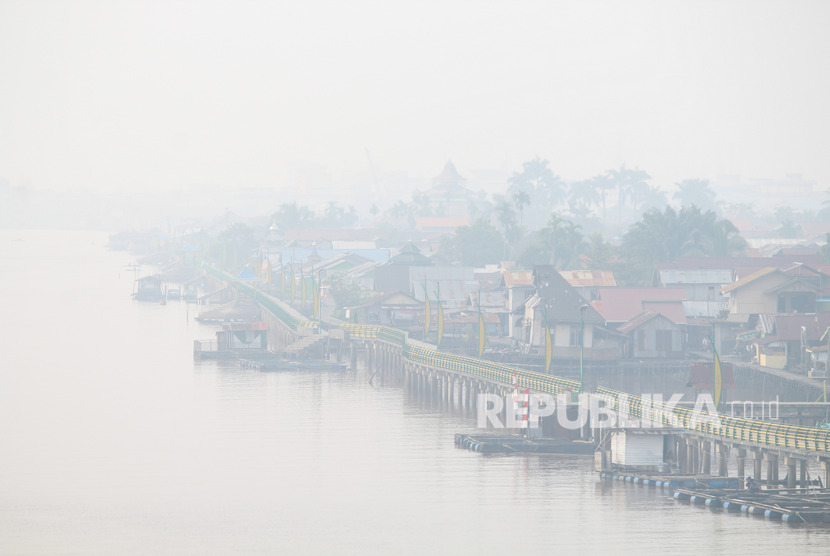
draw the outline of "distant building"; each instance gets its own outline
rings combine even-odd
[[[578,359],[581,346],[585,358],[589,360],[615,360],[619,358],[621,350],[621,335],[605,328],[605,320],[565,279],[553,266],[534,266],[533,275],[535,292],[524,304],[524,313],[522,342],[527,344],[530,352],[541,353],[545,344],[545,330],[546,324],[551,333],[553,358]]]
[[[560,274],[588,301],[599,299],[599,293],[601,288],[609,288],[616,287],[616,282],[613,272],[600,270],[559,270]]]

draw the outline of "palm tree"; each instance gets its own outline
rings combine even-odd
[[[516,226],[515,210],[508,199],[502,197],[496,204],[494,211],[497,219],[503,230],[504,242],[503,257],[506,261],[510,253],[510,244],[516,239],[518,239],[518,230]]]
[[[715,193],[710,189],[709,180],[701,179],[688,179],[677,183],[678,190],[674,193],[673,198],[680,201],[682,207],[688,207],[694,205],[700,207],[703,211],[715,209]]]
[[[569,199],[568,203],[572,213],[579,213],[584,217],[589,213],[592,206],[597,206],[601,200],[601,195],[596,183],[593,179],[589,179],[571,184],[569,194]]]
[[[673,261],[680,256],[698,255],[707,256],[730,256],[740,252],[745,245],[735,226],[727,220],[719,220],[713,210],[702,213],[700,209],[694,206],[676,211],[668,205],[663,213],[654,208],[645,213],[642,220],[632,225],[624,237],[623,248],[629,258],[636,262],[649,264]]]
[[[277,212],[272,215],[272,220],[277,226],[282,231],[294,229],[301,229],[306,228],[312,225],[314,220],[314,214],[306,205],[298,206],[296,202],[282,204]]]
[[[624,165],[618,170],[610,170],[606,172],[606,176],[609,181],[617,186],[618,190],[618,214],[619,224],[622,224],[622,208],[625,202],[626,198],[628,198],[632,207],[635,211],[639,208],[642,198],[646,196],[650,188],[648,182],[651,178],[647,172],[637,169],[627,169]]]
[[[581,231],[581,226],[575,224],[571,221],[565,219],[554,213],[550,218],[547,226],[540,232],[547,255],[548,262],[558,268],[563,264],[570,265],[576,258],[581,251],[584,241]]]
[[[531,198],[529,194],[522,190],[518,190],[513,193],[512,197],[515,204],[519,212],[520,218],[520,225],[523,225],[523,208],[531,202]]]
[[[606,210],[606,197],[607,191],[613,189],[615,184],[610,180],[608,174],[599,174],[590,179],[590,180],[594,188],[600,196],[603,212],[603,224],[607,223]]]
[[[537,156],[532,160],[523,163],[522,173],[515,172],[508,180],[509,185],[508,192],[512,195],[522,191],[530,197],[530,203],[533,208],[543,212],[551,210],[564,199],[564,185],[548,166],[549,162]],[[534,210],[534,214],[538,211]]]

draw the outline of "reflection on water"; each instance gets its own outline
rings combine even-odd
[[[196,308],[178,301],[165,306],[131,301],[133,274],[124,269],[130,256],[104,251],[105,236],[85,233],[1,232],[2,270],[0,356],[0,552],[29,554],[268,553],[422,554],[427,553],[491,554],[557,552],[654,554],[699,552],[743,554],[823,553],[830,540],[827,529],[799,528],[677,504],[664,494],[630,485],[598,482],[589,458],[531,456],[484,456],[453,447],[453,433],[473,429],[474,420],[408,398],[399,387],[369,383],[367,372],[262,372],[217,362],[192,362],[192,339],[212,337],[215,328],[195,323]]]

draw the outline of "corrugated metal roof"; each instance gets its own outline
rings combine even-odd
[[[655,318],[661,315],[659,313],[652,311],[645,311],[618,328],[617,331],[621,333],[626,334],[654,318]]]
[[[440,292],[440,298],[445,307],[466,307],[469,295],[478,292],[480,286],[478,281],[474,280],[472,267],[436,266],[432,267],[409,267],[410,281],[413,291],[409,293],[420,301],[424,300],[424,289],[423,285],[426,281],[427,292],[433,301],[436,296],[436,292]]]
[[[506,287],[529,287],[533,286],[533,272],[530,270],[506,270],[503,274]]]
[[[759,327],[761,332],[766,335],[774,333],[775,327],[775,316],[770,314],[759,314]]]
[[[721,290],[724,293],[730,292],[743,286],[757,279],[772,273],[775,272],[779,272],[777,268],[773,267],[766,267],[751,274],[737,281],[722,287]]]
[[[574,287],[616,287],[616,282],[613,272],[601,270],[562,270],[558,272]]]
[[[728,269],[668,269],[659,271],[660,281],[663,285],[678,284],[714,284],[724,285],[732,283],[732,271]]]

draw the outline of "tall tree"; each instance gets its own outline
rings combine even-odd
[[[549,167],[549,162],[537,156],[532,160],[525,162],[521,172],[515,172],[508,180],[509,185],[508,194],[513,195],[520,191],[526,193],[530,198],[529,225],[533,225],[534,217],[537,225],[543,225],[544,219],[549,212],[564,200],[565,187],[561,180],[553,172]]]
[[[648,182],[651,178],[647,172],[639,169],[629,169],[622,165],[619,170],[610,170],[606,172],[606,176],[609,182],[614,183],[618,190],[618,216],[619,224],[622,224],[623,207],[628,199],[629,206],[633,209],[635,214],[642,203],[642,199],[647,196],[650,188]]]
[[[277,212],[272,215],[272,220],[281,231],[296,229],[303,229],[311,227],[314,222],[314,213],[306,206],[300,206],[295,202],[282,204]]]
[[[528,205],[532,201],[530,195],[526,192],[522,190],[517,190],[512,194],[513,201],[516,207],[519,212],[520,220],[520,225],[523,225],[523,208]]]
[[[442,240],[439,249],[439,254],[451,261],[458,261],[465,265],[472,266],[483,266],[489,263],[499,263],[503,250],[504,239],[497,229],[485,220],[481,219],[470,225],[457,228],[454,236],[445,236]]]
[[[572,183],[569,189],[569,195],[568,204],[570,209],[573,214],[585,217],[590,213],[592,207],[597,206],[601,200],[601,193],[597,186],[597,182],[592,179]]]
[[[579,266],[579,255],[583,253],[585,246],[580,226],[554,213],[550,218],[546,227],[537,232],[530,238],[518,259],[523,265],[530,266],[537,264],[550,264],[562,269]]]
[[[710,187],[709,180],[703,179],[686,179],[676,184],[678,189],[673,196],[674,199],[680,201],[682,207],[688,207],[695,205],[704,211],[715,210],[716,206],[715,202],[716,196],[715,192]]]
[[[719,220],[713,211],[701,212],[699,208],[694,206],[676,211],[671,207],[666,207],[664,212],[652,209],[645,213],[642,220],[632,225],[624,237],[623,251],[630,262],[651,265],[657,262],[670,262],[683,255],[712,256],[728,256],[736,254],[743,250],[745,243],[732,223],[727,220]]]

